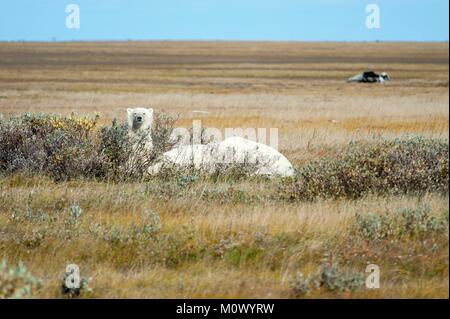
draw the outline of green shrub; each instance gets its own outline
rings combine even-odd
[[[312,276],[306,276],[302,273],[300,272],[295,275],[295,277],[290,280],[289,283],[292,293],[295,296],[300,296],[308,294],[312,289],[313,288],[317,288],[316,282]]]
[[[145,141],[148,137],[144,132],[138,136],[137,141],[131,138],[128,132],[127,124],[119,124],[114,120],[112,125],[96,129],[98,116],[92,119],[72,116],[66,117],[44,114],[27,114],[19,116],[13,116],[8,119],[0,117],[0,172],[5,174],[18,173],[31,175],[36,174],[43,174],[49,176],[58,181],[79,178],[88,178],[122,180],[129,178],[136,179],[143,177],[149,165],[163,152],[168,150],[173,144],[170,140],[173,124],[173,120],[164,115],[156,114],[152,133],[153,149],[145,149]]]
[[[332,264],[324,266],[321,272],[320,277],[320,286],[321,286],[330,291],[354,291],[362,287],[364,282],[364,276],[360,273],[348,269],[340,270],[337,263],[332,263]]]
[[[282,197],[293,200],[313,200],[319,198],[357,198],[367,194],[404,194],[408,193],[421,194],[427,192],[448,192],[449,172],[448,166],[449,146],[447,141],[438,139],[428,139],[419,137],[404,139],[398,139],[391,141],[381,141],[373,143],[361,142],[353,142],[336,157],[327,157],[310,163],[299,170],[294,179],[285,181],[281,189]]]
[[[335,263],[324,264],[320,270],[307,276],[302,273],[298,273],[289,283],[294,296],[299,296],[307,294],[313,290],[320,289],[324,289],[328,291],[338,291],[342,292],[347,291],[355,291],[359,289],[364,285],[364,274],[348,269],[341,269],[336,261]]]
[[[448,233],[448,210],[439,215],[433,215],[429,206],[420,206],[416,208],[409,208],[401,209],[393,213],[389,212],[382,214],[375,214],[371,213],[363,215],[359,214],[355,215],[355,223],[352,227],[352,231],[357,235],[370,241],[387,239],[392,238],[399,239],[403,237],[412,238],[422,238],[426,236],[438,233]]]
[[[171,140],[171,134],[173,130],[174,123],[174,119],[164,114],[156,113],[151,134],[151,138],[153,147],[149,149],[146,147],[149,137],[146,132],[141,132],[132,138],[130,137],[127,123],[118,124],[115,119],[110,127],[102,127],[99,132],[99,139],[98,143],[105,175],[111,179],[138,179],[143,177],[146,173],[148,168],[159,156],[173,147],[176,142]]]
[[[7,120],[0,118],[0,172],[10,173],[15,172],[21,172],[31,174],[42,173],[50,176],[57,180],[67,179],[87,175],[95,175],[101,163],[92,141],[92,133],[98,118],[93,119],[70,117],[62,117],[40,114],[25,114],[21,116],[14,116]]]
[[[355,219],[356,223],[355,230],[360,236],[369,240],[373,240],[385,238],[387,234],[383,231],[384,221],[380,215],[370,213],[365,215],[356,214]]]
[[[70,221],[71,223],[76,224],[79,220],[82,214],[82,210],[81,207],[73,203],[69,206]]]
[[[116,119],[114,119],[111,126],[102,127],[99,132],[99,139],[100,141],[99,152],[102,156],[103,162],[103,168],[113,176],[121,173],[121,169],[128,160],[129,155],[131,151],[131,145],[128,136],[128,126],[126,123],[118,124]]]
[[[5,258],[0,263],[0,299],[13,299],[32,298],[35,294],[37,290],[41,287],[41,280],[33,276],[26,268],[21,262],[15,267],[8,267]]]
[[[161,229],[161,223],[159,214],[153,211],[146,211],[142,213],[142,214],[140,223],[127,226],[115,226],[95,224],[91,224],[89,228],[89,232],[96,237],[113,244],[117,244],[119,243],[123,244],[137,242],[145,242],[154,239]]]

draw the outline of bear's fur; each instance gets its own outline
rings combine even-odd
[[[153,117],[154,111],[150,107],[150,109],[138,107],[139,108],[127,108],[127,118],[129,130],[131,136],[136,142],[145,140],[145,149],[152,149],[153,145],[152,142],[151,131],[153,123]]]
[[[127,108],[127,114],[128,124],[130,131],[135,133],[139,131],[147,130],[151,130],[153,122],[153,113],[154,113],[153,109],[142,108]]]
[[[193,167],[211,174],[221,167],[222,164],[249,164],[253,166],[255,175],[278,176],[284,177],[293,176],[294,170],[290,162],[280,153],[275,148],[240,137],[235,136],[224,139],[224,141],[212,143],[205,145],[184,145],[178,146],[165,153],[158,159],[157,163],[151,166],[147,171],[151,174],[156,174],[164,167],[170,166],[177,169],[181,169]],[[139,108],[127,108],[129,130],[131,135],[136,137],[136,142],[142,142],[142,133],[149,136],[145,140],[145,149],[152,148],[151,132],[153,121],[153,109]]]
[[[168,167],[178,169],[184,169],[190,167],[209,173],[214,173],[224,165],[234,165],[242,164],[251,167],[254,175],[262,175],[270,177],[288,177],[294,175],[294,170],[290,162],[280,153],[275,148],[240,137],[235,136],[227,138],[221,142],[204,145],[185,145],[177,147],[163,154],[159,162],[149,168],[149,174],[156,174],[164,167]]]

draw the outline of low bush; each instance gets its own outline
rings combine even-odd
[[[20,263],[15,267],[8,267],[5,258],[0,263],[0,299],[15,299],[32,298],[41,286],[41,280],[30,273],[22,263]]]
[[[90,225],[89,232],[95,237],[112,244],[122,243],[123,244],[137,242],[146,242],[155,238],[155,237],[159,232],[161,228],[161,223],[159,214],[153,211],[146,211],[142,214],[140,223],[134,224],[127,226],[118,226],[103,225],[96,223]]]
[[[343,292],[348,291],[353,292],[363,287],[364,281],[364,274],[346,268],[344,269],[340,268],[337,262],[332,263],[328,263],[322,266],[320,270],[307,276],[302,273],[298,273],[290,282],[291,290],[294,296],[298,297],[309,293],[314,290],[320,289],[324,289],[328,291],[336,291]]]
[[[92,142],[93,129],[96,125],[97,117],[93,119],[69,117],[62,117],[40,114],[25,114],[21,116],[14,116],[8,119],[0,119],[0,172],[12,173],[19,172],[30,174],[43,174],[51,176],[57,180],[73,178],[78,176],[97,175],[101,167],[101,159]]]
[[[320,198],[358,198],[367,194],[405,194],[409,193],[420,194],[427,192],[439,192],[448,193],[449,173],[448,161],[449,151],[448,141],[437,139],[417,137],[404,139],[385,140],[372,143],[362,142],[355,142],[350,144],[337,157],[327,157],[310,163],[299,170],[293,180],[287,180],[281,188],[281,197],[293,200],[312,200]]]
[[[448,233],[448,210],[444,211],[441,215],[432,214],[430,207],[426,206],[419,206],[415,208],[408,208],[400,209],[394,212],[388,212],[381,214],[370,213],[365,215],[357,214],[355,219],[355,223],[352,228],[352,232],[360,237],[371,241],[388,239],[415,238],[423,238],[430,235],[438,233]]]
[[[111,126],[107,126],[97,129],[98,116],[91,118],[71,116],[66,117],[44,114],[32,114],[28,113],[20,116],[13,116],[8,119],[0,117],[0,174],[19,173],[28,175],[41,174],[49,176],[58,181],[79,178],[115,179],[123,181],[128,178],[141,178],[152,161],[173,145],[170,140],[174,120],[164,115],[156,114],[154,125],[152,132],[153,148],[149,150],[144,148],[145,141],[148,137],[144,133],[139,136],[137,142],[128,135],[128,124],[119,124],[115,119]]]

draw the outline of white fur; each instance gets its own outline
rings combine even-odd
[[[255,175],[263,175],[271,177],[279,176],[284,177],[293,176],[294,170],[290,162],[283,155],[273,148],[264,144],[258,143],[239,137],[230,137],[219,143],[212,143],[205,145],[186,145],[177,147],[163,154],[160,162],[150,167],[149,173],[154,174],[158,173],[162,167],[174,167],[180,169],[190,167],[210,173],[214,173],[220,164],[241,164],[254,165],[255,171]]]
[[[145,148],[150,150],[153,146],[152,141],[151,132],[153,121],[153,109],[150,109],[138,107],[139,108],[127,108],[127,119],[129,130],[130,135],[131,134],[132,138],[136,138],[138,140],[142,140],[138,136],[139,133],[140,135],[143,131],[147,131],[148,135],[145,136]]]
[[[219,169],[221,164],[241,164],[254,165],[256,175],[275,176],[287,177],[288,176],[293,176],[294,170],[290,162],[280,153],[275,149],[266,145],[235,136],[236,137],[230,137],[221,142],[217,142],[204,145],[184,145],[178,146],[162,155],[157,164],[152,165],[148,171],[151,174],[156,174],[165,166],[170,166],[180,169],[191,167],[211,173],[215,172],[218,167]],[[153,119],[153,109],[139,108],[128,108],[127,111],[130,134],[136,134],[144,130],[149,130],[149,143],[148,147],[152,147],[152,144],[150,131],[152,127]],[[138,118],[142,118],[138,125],[137,123]]]
[[[232,154],[233,161],[238,163],[247,162],[255,165],[256,170],[255,175],[281,176],[285,177],[289,176],[293,176],[294,172],[293,166],[287,159],[287,158],[280,153],[274,148],[264,144],[255,142],[241,137],[229,137],[219,144],[219,153],[222,156]]]
[[[153,109],[150,108],[150,109],[138,107],[139,108],[127,108],[127,118],[130,131],[146,130],[150,130],[152,128],[153,120]],[[135,127],[135,124],[137,124],[137,120],[140,116],[143,120],[139,126],[140,127]]]

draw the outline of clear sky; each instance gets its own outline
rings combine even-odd
[[[67,0],[0,0],[0,40],[14,41],[19,40],[36,41],[67,40],[288,40],[311,41],[371,41],[375,40],[388,41],[448,41],[449,9],[449,0],[254,0]],[[80,10],[80,29],[70,29],[66,27],[66,6],[72,3],[78,5]],[[366,6],[371,3],[378,5],[380,12],[380,28],[366,28]]]

